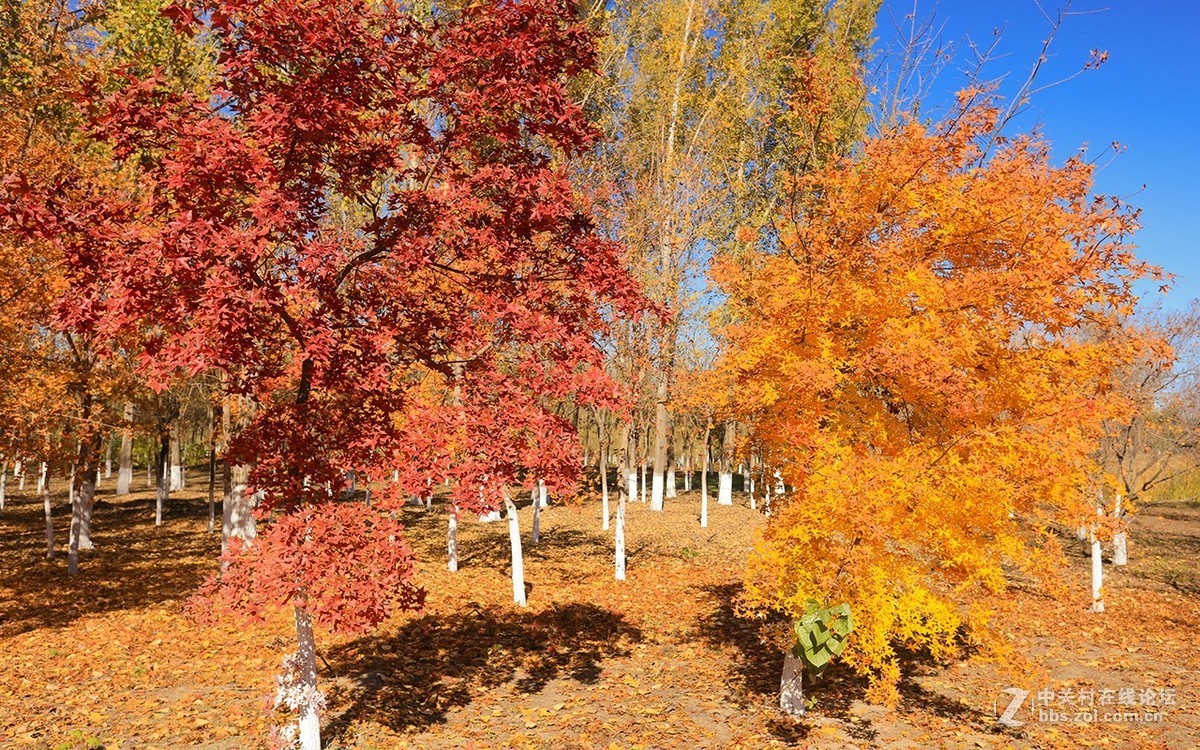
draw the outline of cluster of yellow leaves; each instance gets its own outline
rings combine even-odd
[[[964,620],[957,605],[970,592],[1003,587],[1005,561],[1018,562],[1033,573],[1048,571],[1060,557],[1048,526],[1093,518],[1097,471],[1091,457],[1102,420],[1128,408],[1114,386],[1114,370],[1146,351],[1143,342],[1120,334],[1120,321],[1134,306],[1133,280],[1156,271],[1136,260],[1125,237],[1136,228],[1136,214],[1115,201],[1092,198],[1090,165],[1075,158],[1055,168],[1044,143],[1028,136],[1006,142],[995,133],[996,111],[978,97],[952,120],[934,129],[911,123],[867,141],[859,154],[795,179],[791,199],[772,237],[715,263],[714,274],[728,298],[723,375],[738,387],[738,403],[762,445],[797,491],[774,514],[750,562],[746,603],[798,616],[807,599],[850,604],[858,624],[845,658],[874,679],[874,697],[895,701],[896,644],[927,649],[937,657],[951,652]]]

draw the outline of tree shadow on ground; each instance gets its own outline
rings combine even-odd
[[[511,550],[506,520],[482,524],[467,517],[459,522],[458,554],[460,567],[482,567],[508,570],[511,564]],[[610,542],[602,535],[577,529],[554,526],[548,517],[541,532],[539,544],[531,544],[529,528],[521,528],[522,552],[526,559],[538,560],[560,557],[562,552],[569,552],[574,559],[583,556],[608,556]],[[447,513],[435,503],[433,512],[414,506],[405,506],[402,511],[401,521],[411,532],[406,536],[419,559],[432,560],[443,559],[447,556],[446,537]],[[545,510],[548,516],[555,512],[552,508]]]
[[[744,703],[775,704],[778,698],[784,653],[766,642],[765,635],[770,628],[787,628],[786,619],[778,616],[766,621],[741,618],[734,609],[743,587],[739,584],[724,584],[700,589],[717,604],[710,615],[699,622],[699,636],[715,647],[734,647],[738,655],[727,686],[735,700]],[[997,735],[1018,736],[995,722],[995,717],[975,709],[960,700],[925,689],[916,679],[937,671],[941,666],[925,652],[899,649],[897,654],[903,676],[898,686],[901,698],[900,711],[907,704],[920,707],[921,711],[952,720],[959,726]],[[855,703],[864,702],[869,681],[835,660],[815,684],[805,678],[805,695],[816,700],[815,715],[836,719],[853,739],[868,742],[876,741],[878,734],[871,721],[854,711]],[[768,723],[771,731],[781,741],[792,743],[804,740],[812,730],[812,717],[793,719],[781,713]]]
[[[206,533],[196,519],[207,519],[207,498],[173,496],[164,507],[164,526],[153,526],[153,494],[143,492],[120,498],[104,491],[98,493],[93,515],[94,550],[81,552],[81,574],[70,578],[66,569],[70,509],[63,496],[53,498],[56,560],[45,559],[43,503],[30,493],[10,500],[0,519],[0,592],[0,638],[39,628],[67,626],[78,618],[93,614],[143,607],[184,598],[194,591],[205,576],[215,571],[220,545],[220,535]]]
[[[335,710],[329,725],[331,737],[339,737],[354,721],[369,720],[399,731],[443,722],[449,709],[470,704],[477,693],[511,682],[511,689],[522,694],[538,693],[553,679],[564,677],[588,684],[598,681],[604,659],[628,655],[628,644],[642,640],[642,633],[615,613],[589,604],[576,603],[538,612],[479,609],[448,615],[428,615],[412,621],[393,634],[363,638],[338,647],[326,654],[331,670],[337,677],[328,690],[329,703]]]

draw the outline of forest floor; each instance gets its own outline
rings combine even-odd
[[[445,570],[445,513],[408,507],[404,516],[420,560],[419,580],[429,593],[425,612],[396,618],[371,635],[350,639],[319,638],[322,687],[328,695],[324,732],[328,748],[935,748],[1200,748],[1200,507],[1178,503],[1144,507],[1133,523],[1128,568],[1106,567],[1106,614],[1089,613],[1085,545],[1071,539],[1071,573],[1080,590],[1063,602],[1017,586],[995,601],[997,627],[1008,634],[1028,673],[969,654],[945,665],[914,655],[904,658],[900,705],[891,710],[864,702],[864,681],[835,665],[809,693],[816,700],[806,719],[786,719],[775,706],[782,655],[760,644],[760,624],[739,619],[733,606],[746,556],[763,516],[747,507],[711,505],[710,529],[698,528],[698,495],[690,492],[655,514],[637,502],[629,508],[629,580],[613,581],[609,534],[600,531],[598,504],[543,510],[541,544],[529,545],[530,507],[522,510],[529,607],[512,606],[505,524],[460,523],[461,571]],[[59,559],[46,561],[41,504],[10,482],[9,506],[0,514],[0,748],[237,749],[267,747],[274,676],[293,639],[287,617],[256,625],[198,626],[182,613],[183,602],[215,565],[220,537],[206,532],[206,493],[185,490],[172,497],[162,527],[155,527],[149,491],[114,500],[111,481],[104,482],[95,515],[96,550],[85,554],[81,575],[69,579],[64,566],[67,511],[60,496],[55,506]],[[1007,688],[1030,690],[1009,727],[996,721],[1014,695]]]

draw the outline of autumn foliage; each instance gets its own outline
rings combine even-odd
[[[874,695],[894,701],[898,645],[946,655],[955,649],[961,628],[982,622],[982,613],[962,608],[978,591],[1003,587],[1007,563],[1037,574],[1059,557],[1051,525],[1093,518],[1098,469],[1090,456],[1104,418],[1126,408],[1114,386],[1116,368],[1142,351],[1141,342],[1119,336],[1119,322],[1135,304],[1134,281],[1155,271],[1134,258],[1126,237],[1136,228],[1136,211],[1091,194],[1092,167],[1078,157],[1054,167],[1046,144],[1033,135],[1007,140],[996,133],[996,105],[980,92],[967,92],[955,117],[931,128],[913,122],[865,141],[860,152],[795,180],[777,232],[721,260],[715,271],[734,321],[722,331],[729,352],[722,369],[738,386],[748,417],[795,490],[777,505],[749,565],[747,605],[802,616],[807,600],[850,605],[857,623],[845,659],[874,679]]]
[[[200,372],[219,371],[228,391],[256,403],[253,419],[232,442],[230,458],[252,466],[251,490],[260,492],[259,517],[272,521],[242,565],[271,571],[225,575],[221,584],[252,586],[228,600],[254,611],[253,601],[283,604],[278,576],[291,576],[293,602],[309,599],[326,625],[361,627],[415,601],[402,574],[409,554],[385,514],[413,493],[426,492],[433,481],[451,480],[456,505],[484,512],[499,505],[505,486],[545,480],[557,488],[575,480],[578,448],[571,426],[548,410],[548,399],[574,396],[585,402],[611,402],[615,397],[593,337],[605,324],[603,305],[632,312],[640,297],[623,272],[617,246],[596,234],[568,184],[564,165],[598,137],[565,93],[565,78],[593,64],[591,37],[555,2],[480,4],[426,18],[385,3],[281,1],[182,3],[167,8],[179,34],[207,34],[219,60],[211,98],[167,86],[160,77],[129,74],[117,85],[95,83],[81,90],[93,138],[111,154],[118,183],[101,185],[80,172],[7,182],[7,197],[23,208],[8,220],[22,232],[55,244],[64,257],[73,293],[64,300],[64,322],[76,330],[136,345],[143,374],[155,388]],[[371,508],[334,509],[350,469],[375,478],[401,474]],[[336,598],[329,591],[356,583],[324,570],[338,554],[372,564],[386,584]]]

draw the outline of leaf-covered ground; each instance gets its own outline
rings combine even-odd
[[[864,703],[864,682],[835,666],[810,693],[816,702],[805,720],[786,719],[773,706],[782,656],[760,645],[760,624],[739,619],[732,603],[760,515],[744,506],[711,506],[711,529],[698,527],[698,501],[693,493],[669,502],[663,514],[634,503],[629,510],[629,580],[612,580],[609,536],[600,531],[598,507],[553,507],[543,512],[541,544],[529,545],[530,508],[522,510],[530,607],[512,606],[505,524],[460,525],[461,571],[445,570],[445,514],[406,508],[405,519],[421,560],[420,580],[430,593],[425,613],[398,619],[366,638],[321,640],[321,680],[331,705],[323,726],[329,748],[659,748],[1200,747],[1200,570],[1200,508],[1182,505],[1148,506],[1134,524],[1129,567],[1110,574],[1105,615],[1087,612],[1087,565],[1081,542],[1070,560],[1079,595],[1063,603],[1018,586],[995,603],[997,627],[1010,633],[1021,662],[1006,666],[967,654],[952,664],[934,664],[916,653],[905,658],[901,704],[893,711]],[[145,491],[115,503],[107,481],[94,520],[97,549],[85,555],[82,575],[70,580],[64,569],[67,511],[61,496],[56,503],[59,560],[46,561],[42,509],[30,494],[13,492],[0,520],[0,748],[258,748],[268,743],[273,675],[292,641],[288,619],[202,629],[180,613],[184,600],[214,565],[220,538],[206,533],[206,496],[197,490],[176,493],[160,528],[153,525],[152,496]],[[1030,690],[1011,728],[995,720],[1011,699],[1008,686]],[[1053,709],[1068,721],[1040,720],[1032,709]],[[1096,718],[1082,717],[1090,690]]]

